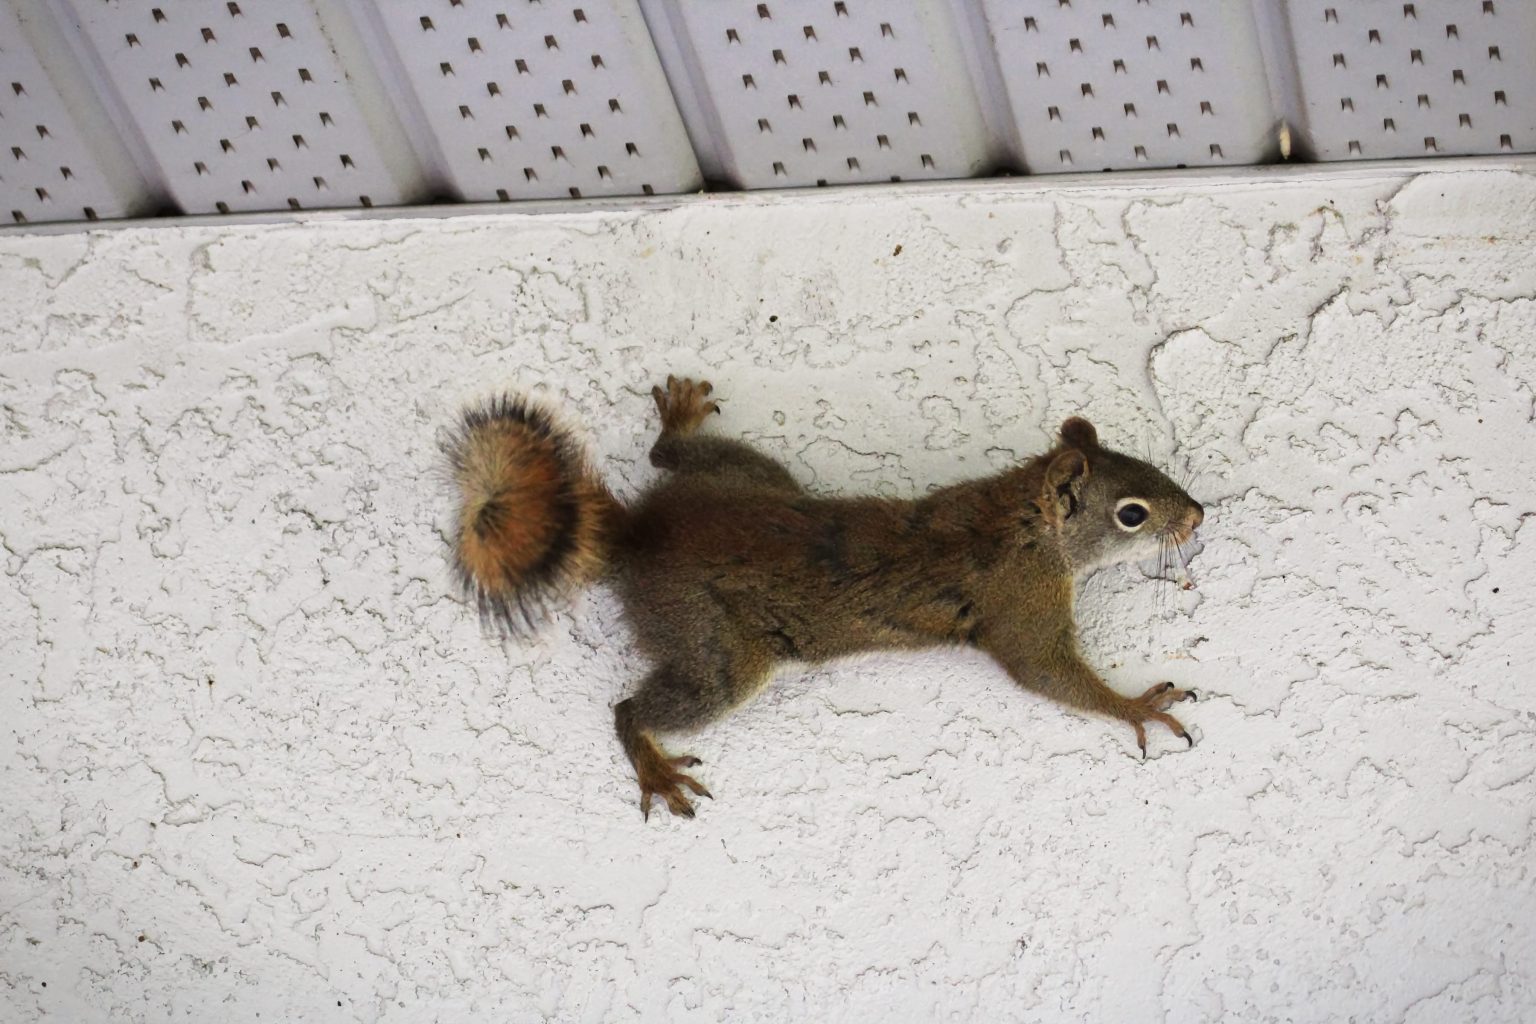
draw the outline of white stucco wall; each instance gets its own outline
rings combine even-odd
[[[1020,185],[710,198],[644,212],[146,228],[0,241],[0,1019],[151,1021],[679,1020],[1530,1021],[1536,1014],[1536,517],[1536,172],[1516,170],[1315,172],[1276,180]],[[715,430],[755,439],[821,491],[908,495],[1038,450],[1064,415],[1088,414],[1105,439],[1189,470],[1209,513],[1189,595],[1121,567],[1085,586],[1079,611],[1091,657],[1128,693],[1168,677],[1203,694],[1180,712],[1199,742],[1192,752],[1161,731],[1141,764],[1129,729],[1042,704],[971,652],[887,657],[786,676],[754,706],[687,742],[716,798],[692,821],[638,815],[636,787],[611,733],[611,706],[643,672],[608,593],[592,590],[530,643],[498,647],[451,591],[443,557],[448,501],[434,440],[462,402],[505,386],[545,391],[582,424],[598,462],[623,495],[650,480],[651,384],[671,372],[708,375],[728,402]]]

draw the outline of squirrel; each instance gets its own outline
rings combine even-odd
[[[994,475],[945,486],[914,500],[820,497],[808,492],[782,463],[745,443],[699,431],[706,418],[721,411],[709,382],[671,377],[652,392],[662,425],[649,460],[666,473],[631,503],[620,502],[604,484],[567,428],[542,406],[508,394],[467,409],[444,446],[459,495],[456,529],[450,539],[455,574],[484,619],[515,636],[535,627],[553,603],[605,575],[615,580],[627,619],[652,667],[634,694],[614,706],[615,731],[636,775],[646,819],[656,796],[676,815],[694,816],[690,795],[712,796],[687,770],[702,763],[693,756],[672,756],[658,744],[657,734],[696,730],[749,701],[785,663],[816,663],[870,651],[966,645],[987,653],[1022,687],[1074,708],[1129,723],[1145,758],[1147,722],[1161,723],[1193,747],[1193,739],[1168,708],[1197,694],[1164,681],[1133,698],[1117,693],[1082,659],[1072,612],[1075,583],[1098,567],[1175,553],[1204,521],[1201,505],[1153,465],[1101,446],[1095,428],[1080,416],[1066,419],[1051,450]]]

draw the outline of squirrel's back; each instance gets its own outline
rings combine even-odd
[[[482,617],[496,620],[512,632],[534,624],[550,602],[598,576],[605,569],[623,510],[588,463],[579,446],[546,410],[521,398],[504,394],[465,411],[456,433],[444,444],[460,497],[453,547],[455,570],[466,592],[474,598]]]

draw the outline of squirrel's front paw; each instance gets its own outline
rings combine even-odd
[[[660,414],[664,433],[692,433],[711,413],[720,413],[718,403],[707,399],[712,391],[712,385],[707,381],[696,382],[688,378],[679,379],[669,375],[665,390],[660,386],[653,387],[652,394]]]
[[[1123,716],[1134,728],[1143,759],[1146,755],[1146,734],[1143,722],[1154,721],[1164,724],[1176,735],[1183,739],[1192,747],[1193,739],[1177,719],[1166,713],[1166,709],[1178,702],[1186,700],[1199,700],[1195,690],[1178,690],[1172,682],[1164,682],[1150,688],[1137,698],[1129,699]]]

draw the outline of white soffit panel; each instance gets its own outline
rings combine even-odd
[[[673,0],[645,0],[647,16],[706,172],[738,187],[751,188],[969,177],[987,170],[989,143],[953,23],[944,4],[903,0],[717,0],[678,3]]]
[[[1303,130],[1317,158],[1326,160],[1526,152],[1536,149],[1536,1],[1517,0],[1285,0],[1303,105]]]
[[[399,161],[386,161],[351,90],[351,86],[311,4],[302,0],[164,0],[158,6],[141,0],[71,0],[75,26],[93,52],[163,176],[164,184],[184,211],[194,213],[399,204],[411,198]]]
[[[364,1],[353,6],[359,16],[375,18],[389,45],[386,60],[396,65],[420,107],[420,123],[442,155],[444,176],[461,199],[482,200],[678,193],[697,189],[703,183],[680,117],[635,0],[577,0],[573,2],[403,0],[379,4]]]
[[[35,49],[19,15],[10,6],[0,6],[0,224],[125,217],[142,211],[147,202],[143,186],[110,137],[83,122],[59,92]]]
[[[1245,3],[1176,0],[980,0],[1023,150],[1020,156],[1026,170],[1035,173],[1157,167],[1249,164],[1265,161],[1277,114],[1273,111],[1252,9]]]

